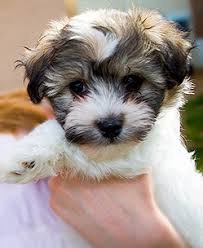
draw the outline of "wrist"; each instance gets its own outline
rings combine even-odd
[[[178,233],[168,220],[156,206],[153,213],[155,223],[154,224],[154,233],[157,233],[157,237],[156,238],[154,237],[153,241],[154,247],[160,247],[161,244],[164,248],[172,248],[170,247],[177,248],[188,248],[188,247],[181,236]]]

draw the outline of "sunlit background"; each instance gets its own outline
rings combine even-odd
[[[196,41],[196,48],[193,55],[193,73],[192,77],[196,87],[195,96],[190,97],[189,101],[183,111],[185,132],[187,139],[188,145],[191,150],[195,149],[198,167],[203,169],[203,0],[172,0],[168,1],[158,0],[101,0],[97,1],[93,0],[65,0],[65,3],[61,0],[11,0],[0,0],[0,66],[0,88],[1,92],[23,87],[23,71],[19,70],[14,70],[14,61],[18,59],[23,51],[23,46],[32,46],[35,42],[40,34],[46,27],[49,20],[56,19],[62,16],[67,15],[72,16],[87,9],[94,8],[117,8],[122,10],[126,10],[132,6],[132,4],[149,8],[154,8],[160,10],[168,19],[176,21],[182,28],[189,31],[193,29],[192,36]]]

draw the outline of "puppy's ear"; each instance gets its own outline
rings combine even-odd
[[[54,52],[52,48],[44,47],[42,47],[31,50],[29,50],[27,54],[26,58],[24,62],[25,72],[25,76],[29,81],[27,88],[28,93],[31,99],[34,103],[40,103],[42,99],[45,95],[46,88],[45,83],[45,77],[46,73],[51,65],[54,56]]]
[[[166,79],[167,87],[170,89],[176,85],[180,85],[188,74],[190,70],[191,54],[192,44],[187,38],[185,33],[178,29],[174,23],[167,20],[158,12],[156,11],[137,9],[139,10],[133,10],[131,13],[136,22],[137,28],[139,28],[144,35],[149,41],[153,47],[154,55],[157,59],[157,63],[163,68],[163,72]]]
[[[45,31],[39,40],[37,46],[32,49],[26,48],[26,52],[23,60],[18,62],[20,63],[16,66],[25,66],[25,76],[29,81],[27,88],[28,93],[31,99],[35,103],[39,103],[46,94],[46,82],[47,78],[46,77],[47,73],[54,62],[55,55],[58,49],[62,46],[61,41],[61,34],[63,29],[68,26],[69,20],[67,16],[59,21],[55,21],[51,22],[47,31]]]
[[[164,76],[166,77],[166,81],[168,89],[172,89],[174,86],[179,85],[183,82],[186,77],[190,75],[191,65],[191,55],[190,55],[192,47],[191,43],[186,39],[182,36],[183,37],[179,36],[178,40],[174,40],[173,37],[166,38],[163,42],[164,42],[162,46],[160,47],[159,52],[161,61],[161,65],[163,69]],[[177,32],[181,32],[179,31],[177,30]]]

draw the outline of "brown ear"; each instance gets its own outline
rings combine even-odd
[[[153,16],[151,19],[150,27],[145,31],[152,40],[155,46],[155,49],[159,55],[161,64],[166,81],[168,89],[172,89],[176,85],[180,85],[184,81],[185,77],[189,74],[191,66],[191,55],[192,45],[188,38],[188,34],[184,32],[177,28],[176,24],[167,20],[158,13],[153,11]]]
[[[188,74],[190,70],[191,56],[191,50],[193,47],[186,34],[176,27],[175,23],[169,21],[164,18],[159,12],[155,11],[138,9],[131,12],[137,24],[136,25],[147,38],[154,47],[154,55],[157,57],[157,61],[163,69],[163,72],[166,78],[166,82],[169,89],[176,85],[178,85],[182,83],[184,79]]]
[[[184,46],[184,43],[190,43],[182,38],[181,37],[179,44],[174,43],[172,39],[170,40],[165,39],[165,43],[164,45],[160,50],[159,52],[163,70],[167,85],[168,89],[172,89],[175,85],[180,85],[184,80],[188,75],[189,77],[191,66],[191,58],[190,54],[192,47],[193,46]]]
[[[45,95],[46,88],[45,83],[45,77],[46,73],[50,67],[54,56],[54,52],[52,48],[41,51],[35,51],[35,54],[32,54],[31,58],[25,62],[25,77],[29,79],[29,82],[27,88],[28,93],[31,99],[34,103],[40,103],[42,99]]]
[[[52,64],[53,59],[55,54],[55,51],[54,46],[46,42],[42,44],[39,43],[36,47],[37,48],[31,49],[25,47],[26,51],[24,58],[21,60],[17,60],[16,63],[17,63],[16,68],[19,67],[24,67],[25,69],[25,74],[24,79],[28,79],[29,81],[27,87],[27,91],[30,98],[34,103],[40,103],[42,99],[45,95],[45,90],[46,88],[45,83],[46,77],[46,73]]]
[[[51,22],[49,28],[42,36],[39,40],[37,46],[33,49],[27,49],[24,59],[18,64],[25,67],[25,76],[29,81],[27,88],[28,93],[31,99],[35,103],[39,103],[46,94],[46,87],[45,83],[47,79],[46,74],[52,65],[54,60],[57,49],[63,44],[60,43],[61,37],[61,32],[66,25],[70,22],[66,16],[65,18],[59,21],[55,21]]]

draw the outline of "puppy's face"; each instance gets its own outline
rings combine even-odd
[[[27,56],[23,62],[26,68],[26,75],[29,79],[28,92],[32,100],[37,103],[45,96],[49,98],[55,111],[56,117],[65,130],[68,141],[79,144],[98,145],[96,146],[142,141],[151,129],[161,108],[165,105],[170,104],[170,100],[176,95],[187,73],[189,52],[191,47],[190,43],[183,38],[184,34],[177,30],[173,25],[162,18],[158,13],[150,11],[136,10],[126,13],[113,10],[99,10],[85,13],[70,20],[66,19],[52,23],[51,27],[40,40],[36,48],[27,52]]]

